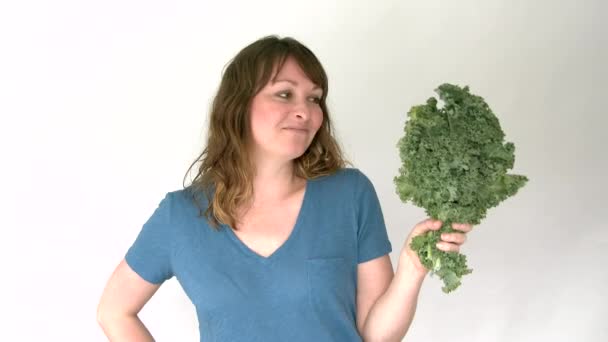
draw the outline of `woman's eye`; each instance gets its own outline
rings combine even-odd
[[[278,93],[278,96],[285,99],[290,98],[292,94],[290,93],[292,92],[280,92],[282,93]],[[312,98],[314,103],[319,104],[320,104],[321,100],[321,97],[310,97]],[[286,96],[283,96],[284,95]]]

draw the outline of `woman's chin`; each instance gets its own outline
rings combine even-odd
[[[303,147],[301,148],[295,148],[285,153],[286,158],[290,160],[293,160],[298,158],[302,156],[306,151],[306,148],[308,147]]]

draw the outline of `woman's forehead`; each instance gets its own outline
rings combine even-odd
[[[270,78],[269,83],[272,84],[279,82],[288,82],[296,86],[301,82],[305,83],[303,84],[310,83],[315,87],[312,89],[322,89],[319,85],[314,83],[306,74],[297,61],[292,57],[288,57],[283,64],[281,68],[277,70],[278,66],[278,62],[275,66]]]

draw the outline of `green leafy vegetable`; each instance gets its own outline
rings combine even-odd
[[[460,253],[440,251],[436,246],[441,234],[453,232],[452,223],[469,223],[475,225],[485,218],[487,209],[494,207],[507,198],[515,194],[528,180],[527,176],[506,174],[507,170],[512,168],[514,163],[514,144],[504,141],[504,135],[498,120],[482,97],[471,94],[469,88],[445,83],[435,90],[445,105],[441,108],[437,107],[438,100],[431,96],[423,105],[413,106],[408,113],[408,118],[404,130],[405,134],[397,144],[403,165],[399,169],[399,175],[394,178],[397,194],[404,203],[409,201],[425,210],[431,218],[443,221],[443,225],[439,231],[430,231],[413,239],[410,246],[418,255],[423,265],[433,274],[437,274],[444,283],[443,292],[448,293],[460,286],[462,276],[473,272],[467,267],[466,256]]]

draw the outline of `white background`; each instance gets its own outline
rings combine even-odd
[[[473,231],[463,249],[474,271],[457,291],[445,296],[438,278],[425,279],[416,316],[406,341],[607,341],[607,200],[606,106],[608,45],[605,1],[472,1],[235,1],[6,1],[0,5],[0,56],[1,240],[0,341],[106,341],[96,322],[96,304],[110,274],[166,192],[179,189],[188,166],[204,146],[209,105],[226,63],[244,46],[268,33],[295,37],[313,50],[325,67],[330,79],[329,104],[339,139],[349,157],[373,182],[380,198],[393,248],[393,265],[411,227],[426,217],[422,209],[399,202],[393,182],[400,163],[396,146],[410,106],[423,103],[441,82],[469,85],[472,93],[483,96],[499,118],[508,140],[516,145],[515,173],[525,174],[531,180],[518,194],[489,211],[487,218]],[[139,315],[159,341],[198,341],[197,321],[193,307],[174,278],[165,283]]]

